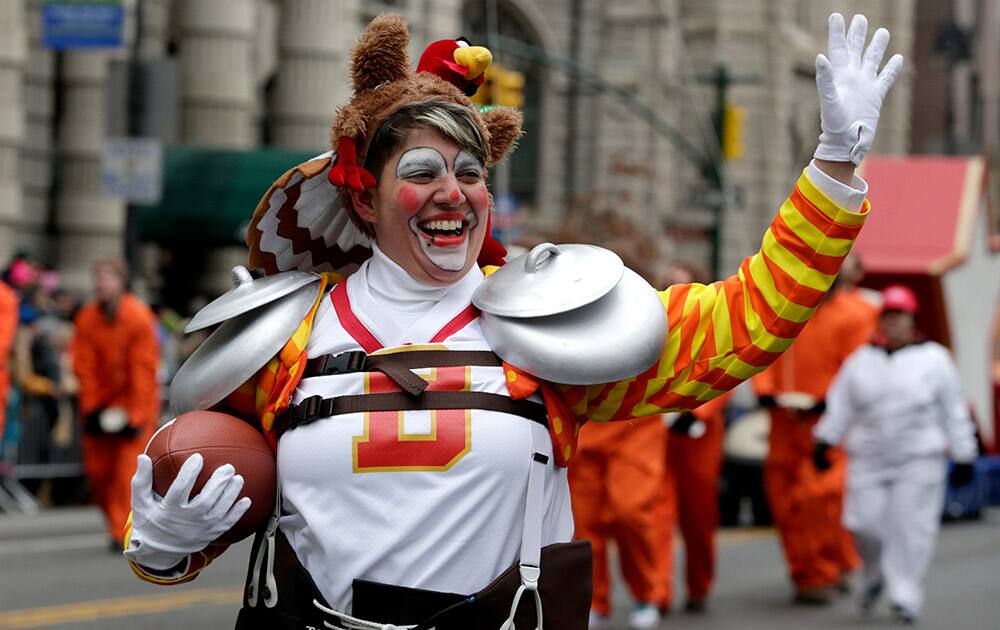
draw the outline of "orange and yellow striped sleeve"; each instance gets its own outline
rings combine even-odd
[[[659,294],[668,315],[669,329],[662,357],[649,370],[631,379],[595,386],[558,386],[561,396],[579,420],[611,421],[646,416],[672,410],[694,409],[763,370],[788,348],[830,288],[870,209],[867,199],[858,213],[839,207],[808,179],[804,172],[767,231],[759,251],[743,261],[736,275],[709,285],[676,285]]]

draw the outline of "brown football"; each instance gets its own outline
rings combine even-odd
[[[184,461],[196,452],[202,455],[204,463],[191,495],[198,494],[217,467],[230,463],[245,480],[240,497],[250,497],[252,505],[234,527],[214,541],[213,544],[233,544],[251,535],[264,526],[273,511],[276,491],[276,471],[275,456],[262,434],[245,421],[227,414],[208,411],[193,411],[181,415],[161,428],[153,437],[145,450],[153,465],[153,490],[161,497],[165,495]]]

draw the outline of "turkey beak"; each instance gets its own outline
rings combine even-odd
[[[455,62],[464,67],[467,68],[466,79],[474,79],[481,75],[488,68],[492,61],[492,54],[487,48],[483,47],[460,47],[455,50],[454,55]]]

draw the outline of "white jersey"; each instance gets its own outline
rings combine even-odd
[[[465,595],[483,588],[519,558],[531,449],[553,456],[548,430],[536,422],[499,412],[474,409],[466,410],[351,413],[324,419],[287,431],[278,443],[278,469],[285,513],[279,526],[329,604],[342,611],[350,611],[354,578]],[[308,346],[309,358],[350,351],[382,352],[420,349],[489,350],[469,300],[483,277],[476,268],[427,311],[410,322],[407,330],[399,330],[399,320],[378,307],[370,292],[364,266],[342,288],[323,298]],[[546,475],[542,545],[569,541],[574,533],[566,471],[548,464]],[[413,370],[429,381],[428,391],[461,390],[508,394],[502,367],[471,367]],[[370,393],[393,386],[381,373],[355,373],[302,379],[292,402],[314,395],[325,397]],[[390,339],[394,346],[381,348]]]

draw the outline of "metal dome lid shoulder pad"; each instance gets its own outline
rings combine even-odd
[[[314,273],[295,271],[282,272],[254,280],[247,268],[237,265],[231,271],[234,287],[201,309],[191,320],[185,328],[185,332],[189,333],[221,323],[265,305],[292,293],[302,287],[320,280],[320,276]]]
[[[540,317],[506,317],[486,312],[481,316],[482,331],[491,348],[505,361],[543,380],[568,385],[589,385],[613,382],[636,376],[653,366],[661,357],[667,334],[668,326],[666,311],[657,292],[635,272],[625,268],[621,281],[602,297],[575,309]]]
[[[241,386],[282,349],[315,304],[321,285],[310,283],[258,307],[226,320],[201,344],[176,373],[171,384],[169,396],[170,405],[174,414],[210,408]]]
[[[624,271],[624,265],[619,257],[612,251],[592,245],[570,244],[556,246],[550,243],[542,243],[527,253],[509,262],[483,281],[472,296],[472,303],[483,312],[509,318],[543,317],[573,310],[602,298],[618,285]]]

